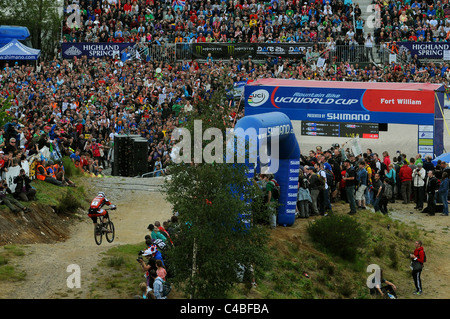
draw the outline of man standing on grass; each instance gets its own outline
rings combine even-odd
[[[411,188],[412,176],[413,172],[412,170],[405,161],[400,169],[399,173],[399,177],[401,182],[401,191],[403,200],[403,204],[409,204],[411,196]]]
[[[356,177],[356,173],[354,168],[352,167],[351,163],[348,159],[344,161],[344,166],[346,170],[345,176],[343,178],[345,181],[345,189],[350,208],[350,212],[348,214],[352,215],[356,214],[355,190]]]

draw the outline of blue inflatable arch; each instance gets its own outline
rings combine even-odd
[[[272,173],[279,184],[281,189],[279,201],[280,207],[278,208],[277,221],[278,225],[287,226],[293,225],[295,221],[296,202],[297,198],[298,178],[300,166],[300,148],[294,132],[292,124],[288,116],[280,112],[270,112],[261,114],[245,116],[238,121],[234,129],[236,137],[249,129],[254,129],[259,133],[261,128],[269,133],[265,136],[259,136],[257,143],[259,147],[263,141],[267,143],[268,147],[269,165],[261,161],[260,153],[257,157],[256,163],[246,162],[250,170],[249,178],[253,178],[254,174],[258,174],[264,171],[264,167],[277,167],[277,171],[269,171]],[[277,136],[279,141],[276,145],[271,142],[274,136],[273,132],[278,132]],[[274,152],[269,146],[278,147],[278,152]],[[278,161],[278,165],[273,165],[274,161]],[[276,157],[272,155],[278,153]]]

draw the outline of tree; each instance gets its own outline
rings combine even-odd
[[[16,0],[12,2],[7,0],[0,0],[0,19],[4,25],[11,25],[26,26],[30,30],[32,43],[34,48],[40,49],[43,57],[53,57],[58,44],[60,40],[61,32],[62,15],[58,11],[58,1],[50,0]]]
[[[175,271],[174,283],[193,298],[223,298],[239,280],[238,273],[244,269],[248,275],[257,267],[267,264],[266,246],[268,235],[264,226],[253,223],[249,229],[241,216],[250,212],[254,220],[259,218],[260,210],[254,209],[260,202],[259,189],[250,182],[246,175],[248,170],[246,164],[208,163],[192,163],[173,164],[170,168],[171,176],[166,182],[165,187],[167,199],[179,214],[180,230],[173,249],[169,252],[170,268]],[[230,123],[227,119],[232,110],[226,98],[226,91],[219,89],[208,98],[195,104],[196,111],[184,125],[193,135],[194,129],[193,120],[202,120],[202,133],[209,128],[214,127],[219,128],[225,135],[226,127]],[[202,147],[208,146],[207,142],[203,141]]]
[[[0,98],[0,127],[4,128],[3,127],[12,120],[12,118],[9,112],[9,111],[11,107],[11,101],[13,98],[13,96],[11,95],[7,97],[9,98]]]

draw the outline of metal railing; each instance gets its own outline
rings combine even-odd
[[[177,60],[176,51],[176,47],[174,43],[165,44],[157,45],[158,44],[140,43],[138,49],[139,55],[142,60],[147,61],[154,61],[168,63],[172,63]]]
[[[145,178],[154,177],[154,174],[159,173],[161,173],[160,177],[161,176],[166,176],[168,175],[168,171],[167,173],[166,169],[163,169],[154,171],[146,173],[145,173],[139,176],[135,176],[141,178]]]
[[[377,51],[377,47],[375,46],[372,48],[365,47],[364,45],[353,44],[351,45],[339,45],[335,46],[328,51],[328,57],[330,62],[333,63],[347,62],[352,63],[369,63],[375,61]]]

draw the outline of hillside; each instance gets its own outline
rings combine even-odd
[[[58,215],[51,206],[56,207],[57,201],[48,197],[30,205],[40,208],[26,216],[27,221],[1,210],[0,227],[3,241],[0,248],[0,258],[5,255],[8,261],[6,266],[12,267],[10,279],[3,279],[0,298],[78,298],[82,299],[101,298],[131,298],[138,293],[139,282],[143,281],[142,273],[135,260],[137,252],[141,248],[149,223],[166,220],[172,215],[171,208],[158,189],[161,179],[135,179],[114,177],[101,179],[86,179],[87,183],[77,190],[79,198],[92,196],[100,189],[106,192],[113,203],[119,207],[111,216],[116,226],[117,236],[112,244],[105,243],[98,247],[94,242],[92,222],[86,218],[81,210],[75,215]],[[298,298],[334,299],[339,298],[370,298],[365,282],[369,274],[365,271],[369,264],[378,264],[383,268],[387,279],[394,282],[398,288],[398,294],[402,299],[417,298],[439,299],[450,296],[450,275],[448,267],[450,256],[450,239],[448,218],[440,216],[429,217],[415,211],[409,205],[393,204],[390,218],[375,213],[371,210],[359,211],[355,217],[368,234],[370,242],[356,263],[349,263],[320,251],[311,240],[307,232],[308,224],[325,217],[298,219],[292,227],[279,227],[270,231],[271,259],[273,263],[265,269],[257,269],[257,287],[253,290],[247,285],[238,285],[229,298],[279,298],[283,299]],[[429,258],[422,276],[425,294],[420,297],[412,295],[413,287],[407,256],[412,250],[416,239],[422,239]],[[82,288],[68,289],[66,280],[68,276],[67,267],[75,263],[81,267]],[[348,204],[336,203],[334,207],[335,214],[345,214],[348,210]],[[183,298],[175,291],[171,298]],[[0,261],[0,281],[2,266]]]

